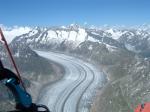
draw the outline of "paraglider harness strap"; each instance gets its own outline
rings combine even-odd
[[[8,69],[4,68],[3,67],[1,60],[0,63],[0,80],[8,79],[5,81],[4,82],[5,84],[13,94],[15,98],[16,104],[16,109],[18,110],[12,111],[9,112],[50,112],[48,108],[44,105],[37,105],[33,103],[32,104],[32,99],[29,93],[28,93],[20,86],[20,82],[17,80],[19,80],[13,72]],[[39,109],[42,110],[44,111],[39,111]]]

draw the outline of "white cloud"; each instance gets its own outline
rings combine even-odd
[[[20,27],[18,26],[8,27],[1,24],[0,23],[0,27],[1,27],[5,37],[9,44],[16,36],[17,36],[27,33],[32,30],[30,27]]]

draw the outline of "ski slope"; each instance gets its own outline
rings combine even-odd
[[[97,89],[103,86],[103,81],[104,83],[105,78],[104,74],[102,72],[92,65],[82,61],[73,57],[62,54],[52,52],[36,51],[39,55],[46,58],[50,60],[52,60],[62,65],[63,66],[65,70],[65,74],[63,78],[57,82],[44,88],[45,89],[41,92],[39,101],[37,102],[39,103],[47,105],[52,112],[89,112],[89,108],[92,102],[91,102],[96,92],[96,88]]]

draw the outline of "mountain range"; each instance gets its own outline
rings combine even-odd
[[[146,25],[143,29],[141,28],[128,28],[130,29],[124,28],[108,28],[110,27],[104,28],[94,28],[96,29],[83,27],[75,24],[73,24],[69,26],[57,27],[53,27],[49,28],[45,27],[46,28],[36,27],[34,28],[27,33],[24,34],[16,37],[13,41],[15,41],[21,44],[25,44],[32,48],[41,49],[54,49],[66,51],[69,50],[73,50],[77,48],[82,43],[86,41],[97,42],[103,44],[110,50],[118,48],[128,50],[141,55],[145,57],[149,57],[150,55],[150,31],[149,27],[145,29]]]
[[[17,36],[11,41],[10,45],[18,48],[14,48],[14,56],[19,58],[23,56],[21,60],[25,61],[27,59],[26,56],[32,57],[34,58],[39,56],[31,49],[45,50],[50,51],[57,51],[76,56],[90,62],[95,64],[104,71],[108,78],[108,82],[104,89],[98,93],[97,99],[95,99],[92,108],[91,112],[115,112],[119,111],[124,112],[131,111],[138,104],[143,102],[150,101],[150,94],[149,96],[150,86],[149,82],[150,74],[150,29],[149,25],[143,25],[139,27],[93,27],[89,27],[81,26],[76,24],[72,24],[68,26],[54,27],[37,27],[29,28],[29,31]],[[23,55],[18,54],[18,50],[16,49],[20,49],[19,53],[22,53]],[[24,52],[24,50],[27,51],[29,52]],[[105,103],[105,106],[102,105]]]

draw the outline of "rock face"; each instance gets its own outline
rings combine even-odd
[[[10,44],[10,48],[12,52],[14,58],[15,58],[17,65],[19,69],[22,73],[29,73],[33,72],[35,74],[48,74],[52,72],[53,71],[49,68],[45,66],[50,66],[50,63],[45,59],[39,56],[32,50],[27,46],[25,45],[13,42],[13,43]],[[1,47],[1,53],[0,55],[3,62],[6,67],[13,69],[13,67],[11,63],[9,62],[11,62],[7,53],[6,49],[3,48],[5,47]]]
[[[108,77],[108,84],[99,92],[92,109],[93,112],[123,112],[132,111],[135,106],[139,103],[147,101],[150,101],[150,94],[149,96],[150,86],[149,82],[150,74],[150,28],[146,26],[138,28],[118,28],[114,27],[100,28],[85,28],[78,25],[73,25],[65,27],[58,27],[44,28],[38,27],[32,28],[29,33],[18,36],[12,41],[11,46],[15,48],[13,51],[16,59],[19,55],[18,61],[20,59],[25,61],[24,63],[28,63],[25,60],[29,59],[25,57],[30,57],[29,62],[32,62],[32,60],[39,58],[35,52],[30,49],[31,48],[35,49],[48,50],[55,50],[67,53],[71,53],[71,54],[87,60],[88,61],[96,63],[100,68],[104,70]],[[16,50],[17,45],[21,49],[20,51]],[[38,69],[38,61],[36,65]],[[34,69],[33,65],[31,68]],[[29,54],[27,52],[28,50]],[[3,55],[3,53],[0,54]],[[43,62],[43,60],[40,61]]]

